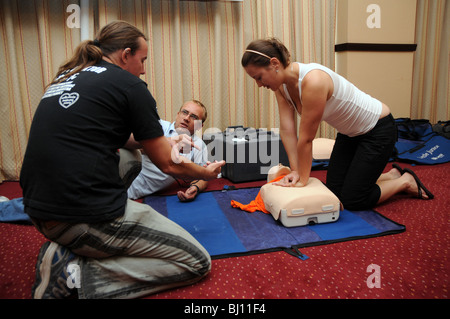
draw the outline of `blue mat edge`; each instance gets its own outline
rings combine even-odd
[[[303,255],[299,250],[301,248],[306,248],[310,247],[326,245],[343,242],[356,240],[367,239],[402,233],[406,231],[406,226],[395,221],[385,216],[377,211],[373,209],[372,210],[374,213],[399,227],[398,229],[385,231],[382,231],[378,233],[359,236],[352,236],[329,240],[322,240],[300,244],[293,245],[290,247],[276,247],[261,249],[252,250],[250,251],[211,255],[211,259],[221,259],[228,258],[254,255],[275,252],[283,251],[301,259],[307,259],[308,257]],[[240,188],[229,192],[237,191],[243,189],[248,189],[256,187],[248,187],[244,188]],[[221,190],[216,190],[212,191],[208,191],[208,193],[217,192],[221,192]],[[168,197],[163,195],[162,195],[161,195],[155,197],[159,197]],[[146,199],[144,199],[144,204],[146,204]],[[151,194],[149,197],[153,197]]]
[[[330,240],[322,240],[301,244],[292,245],[291,247],[275,247],[267,249],[254,250],[252,251],[231,253],[220,255],[215,255],[211,256],[211,259],[220,259],[236,257],[244,256],[248,256],[260,254],[283,251],[302,259],[301,253],[298,249],[304,248],[327,245],[344,242],[358,240],[374,238],[398,234],[402,233],[406,231],[406,226],[395,221],[387,217],[375,210],[373,212],[391,222],[399,227],[399,229],[380,232],[381,233],[359,236],[353,236],[342,238]],[[297,251],[296,253],[292,253],[292,251]]]

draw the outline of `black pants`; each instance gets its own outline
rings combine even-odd
[[[379,120],[374,128],[367,133],[359,136],[351,137],[338,133],[333,151],[331,156],[327,174],[327,186],[341,201],[345,208],[352,210],[361,210],[373,208],[377,203],[382,192],[376,182],[380,175],[381,175],[391,156],[397,139],[397,128],[393,117],[391,114]]]

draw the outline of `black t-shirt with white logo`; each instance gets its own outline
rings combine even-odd
[[[20,180],[23,190],[25,210],[31,217],[70,222],[96,222],[108,220],[122,215],[127,201],[127,194],[118,172],[119,158],[116,151],[123,146],[132,131],[137,141],[159,137],[163,135],[155,102],[144,81],[115,65],[103,61],[96,65],[86,68],[61,83],[50,86],[46,91],[39,104],[32,122],[28,144],[23,163]]]

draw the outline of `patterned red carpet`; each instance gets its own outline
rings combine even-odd
[[[284,252],[278,252],[232,258],[213,260],[211,273],[206,279],[194,285],[163,292],[146,298],[153,299],[303,299],[449,299],[448,285],[450,272],[449,249],[450,163],[433,166],[416,166],[400,163],[404,167],[410,167],[415,171],[422,181],[435,194],[435,199],[430,201],[412,199],[405,195],[400,195],[375,209],[390,219],[407,226],[406,231],[401,234],[300,249],[311,258],[303,261]],[[40,246],[46,240],[31,226],[1,223],[0,230],[0,298],[30,298],[30,292],[34,279],[34,270],[36,259]],[[10,198],[21,197],[21,190],[16,182],[4,182],[0,187],[0,194]],[[314,171],[312,175],[324,181],[326,171]],[[222,187],[227,181],[216,181],[216,187]]]

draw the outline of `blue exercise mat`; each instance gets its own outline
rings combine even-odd
[[[292,254],[292,249],[298,257],[303,259],[302,254],[297,251],[298,248],[350,240],[380,236],[398,233],[405,231],[405,226],[390,220],[373,210],[353,212],[347,210],[341,211],[338,221],[331,223],[297,227],[286,227],[274,219],[271,215],[260,212],[248,213],[230,205],[231,200],[235,200],[246,205],[254,200],[261,188],[249,188],[229,191],[219,191],[200,193],[193,202],[180,202],[176,195],[170,196],[149,196],[145,198],[144,202],[188,231],[203,245],[213,258],[219,258],[280,250],[284,250]]]
[[[32,223],[30,218],[24,211],[23,198],[15,198],[4,202],[0,202],[0,222],[21,223],[30,224]]]

